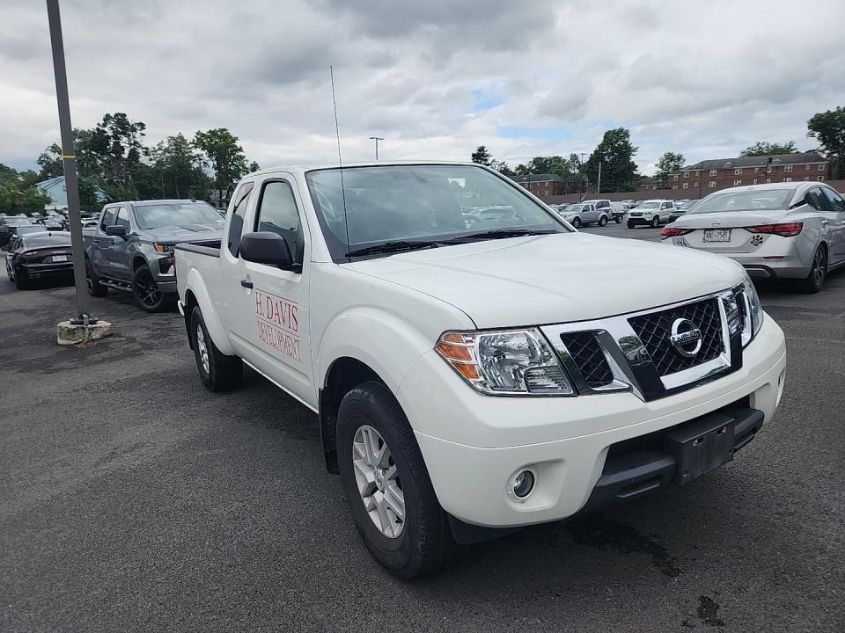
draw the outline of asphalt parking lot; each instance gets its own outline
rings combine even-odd
[[[845,454],[845,271],[832,274],[823,293],[807,296],[772,285],[760,288],[765,308],[786,330],[789,358],[786,392],[778,414],[734,462],[681,489],[671,489],[625,507],[526,530],[502,540],[472,547],[446,572],[412,583],[395,580],[371,560],[352,525],[338,480],[325,472],[315,416],[252,372],[238,392],[213,396],[200,385],[178,313],[146,315],[119,294],[93,300],[96,314],[114,323],[114,337],[87,347],[61,349],[54,344],[55,323],[74,311],[71,286],[19,291],[0,275],[0,631],[300,630],[335,631],[788,631],[829,632],[845,630],[845,503],[843,465]],[[658,231],[613,225],[588,232],[655,240]]]

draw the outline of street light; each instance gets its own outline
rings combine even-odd
[[[374,137],[369,137],[370,140],[374,140],[375,142],[375,160],[378,161],[379,159],[379,148],[378,150],[379,145],[379,141],[383,141],[385,139],[382,137],[372,136]]]

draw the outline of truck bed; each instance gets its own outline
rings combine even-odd
[[[221,240],[209,240],[209,241],[194,243],[180,243],[175,245],[175,250],[186,251],[202,255],[211,256],[216,258],[220,257]]]

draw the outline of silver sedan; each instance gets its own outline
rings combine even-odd
[[[822,287],[828,272],[845,264],[845,199],[830,186],[817,182],[785,182],[729,188],[709,195],[694,206],[682,217],[662,230],[660,236],[670,244],[703,250],[729,257],[743,265],[752,277],[799,279],[807,292],[818,292]]]

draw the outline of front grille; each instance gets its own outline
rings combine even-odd
[[[651,357],[659,375],[664,376],[688,369],[718,357],[723,352],[722,327],[720,313],[716,297],[675,307],[662,311],[639,316],[628,319],[629,323],[639,337]],[[702,345],[700,351],[692,358],[686,357],[677,352],[670,342],[672,322],[680,318],[688,319],[698,327],[702,335]]]
[[[561,334],[561,339],[581,374],[587,386],[593,389],[605,386],[614,381],[612,371],[597,340],[594,332],[571,332]]]

